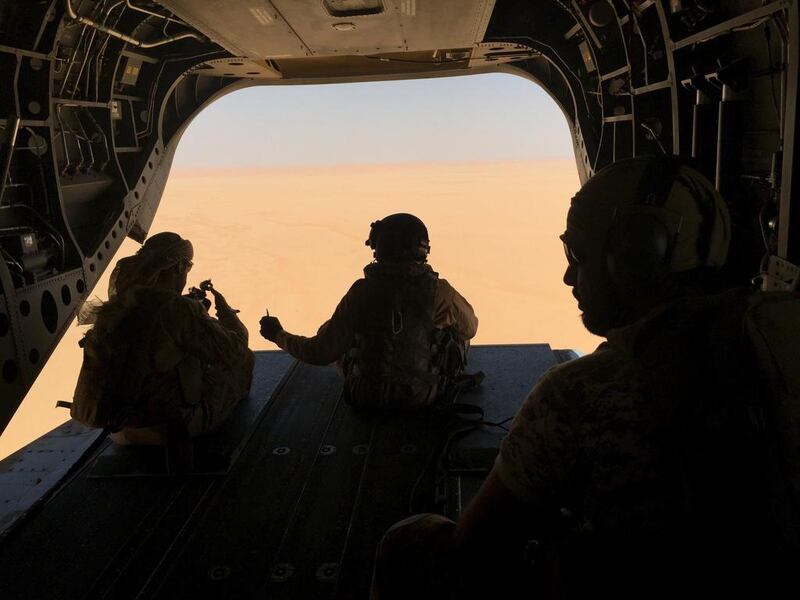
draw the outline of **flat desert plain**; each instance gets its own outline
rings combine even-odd
[[[257,350],[275,348],[258,334],[258,320],[267,308],[288,331],[312,336],[372,257],[364,243],[371,222],[394,212],[411,212],[422,218],[430,229],[432,266],[471,302],[480,320],[476,344],[523,343],[548,343],[554,348],[572,348],[589,353],[600,341],[582,328],[576,303],[561,279],[567,262],[558,235],[563,231],[569,200],[579,185],[574,160],[562,159],[541,161],[245,169],[235,170],[175,170],[171,175],[151,232],[174,231],[191,240],[195,248],[194,268],[189,275],[190,286],[210,277],[251,331],[250,346]],[[71,326],[0,440],[0,457],[4,457],[68,419],[66,410],[53,408],[57,400],[71,400],[82,356],[77,344],[85,328]],[[110,268],[92,294],[105,300]],[[116,257],[131,255],[139,245],[127,239]]]

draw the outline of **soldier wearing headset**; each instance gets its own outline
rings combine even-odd
[[[707,178],[675,157],[626,159],[610,166],[592,177],[572,200],[563,240],[569,261],[563,281],[572,288],[587,330],[607,338],[593,353],[551,369],[535,386],[517,415],[486,481],[455,523],[438,515],[417,515],[390,528],[378,548],[372,599],[417,598],[719,598],[742,592],[757,597],[778,597],[770,568],[780,570],[770,535],[758,520],[759,483],[744,475],[743,456],[735,435],[726,437],[726,396],[719,391],[711,357],[724,351],[713,329],[728,303],[751,290],[726,290],[723,274],[732,229],[726,204]]]

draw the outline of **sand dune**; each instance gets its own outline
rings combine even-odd
[[[575,301],[561,281],[566,262],[558,236],[563,230],[569,199],[579,185],[572,160],[389,166],[177,171],[172,173],[151,233],[173,230],[192,240],[196,254],[189,282],[193,286],[209,276],[250,328],[252,349],[275,348],[258,335],[258,320],[266,308],[279,317],[287,331],[312,335],[372,257],[364,244],[371,221],[394,212],[413,212],[429,226],[432,250],[429,263],[472,303],[481,322],[476,344],[546,342],[555,348],[574,348],[591,352],[599,340],[582,329]],[[67,419],[66,410],[52,408],[57,400],[71,398],[81,360],[77,343],[84,331],[73,325],[63,339],[0,441],[1,458]],[[134,253],[139,245],[127,239],[116,257]],[[109,271],[93,293],[105,299]]]

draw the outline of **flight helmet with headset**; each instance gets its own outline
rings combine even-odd
[[[424,223],[416,216],[406,213],[398,213],[390,215],[371,224],[369,236],[365,243],[374,251],[374,257],[378,260],[406,260],[425,261],[430,251],[430,246],[428,232]]]
[[[582,215],[581,221],[591,218],[590,227],[596,227],[602,219],[608,221],[603,248],[605,263],[610,279],[618,283],[624,281],[646,284],[667,273],[685,272],[704,267],[717,268],[725,264],[730,238],[730,219],[726,204],[709,180],[677,155],[656,157],[640,157],[619,161],[600,171],[588,181],[573,200],[571,217]],[[568,246],[568,258],[575,259]]]

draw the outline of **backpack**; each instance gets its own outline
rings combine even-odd
[[[419,273],[387,272],[374,270],[366,279],[359,298],[354,346],[347,354],[344,363],[349,399],[352,405],[361,406],[405,408],[430,405],[436,402],[444,392],[447,384],[464,365],[466,356],[466,345],[453,331],[436,328],[434,321],[434,302],[439,276],[430,270]]]
[[[142,363],[147,361],[146,353],[142,351],[153,324],[153,313],[159,306],[153,302],[144,302],[124,315],[112,328],[99,330],[95,324],[78,344],[83,348],[84,357],[70,410],[71,417],[89,427],[107,428],[114,432],[129,418],[138,416],[144,409],[138,405],[136,395],[141,387],[143,374],[147,373],[147,367]]]

